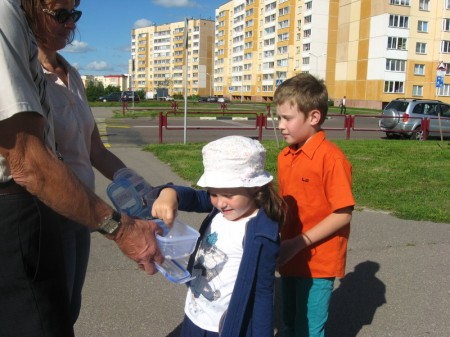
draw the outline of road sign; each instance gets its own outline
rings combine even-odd
[[[232,93],[234,88],[232,87],[234,86],[230,86],[228,91],[231,93]]]
[[[436,79],[436,88],[441,88],[443,85],[443,76],[437,76]]]
[[[277,79],[276,82],[276,87],[277,87],[282,84],[283,80],[281,79]]]

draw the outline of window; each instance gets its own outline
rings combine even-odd
[[[416,53],[419,54],[426,54],[426,43],[421,42],[417,42],[416,45]]]
[[[444,63],[444,64],[446,68],[445,76],[446,75],[450,75],[450,63]]]
[[[311,36],[311,30],[309,29],[305,30],[304,29],[303,36],[305,38],[307,38]]]
[[[415,64],[414,69],[414,74],[417,75],[425,75],[425,65],[423,64]]]
[[[409,26],[409,17],[405,16],[397,15],[390,15],[389,18],[389,27],[404,28],[408,28]]]
[[[438,91],[437,95],[440,96],[450,96],[450,84],[443,84],[443,86],[439,88],[438,87]]]
[[[426,11],[430,10],[429,9],[429,0],[419,0],[419,10]]]
[[[441,42],[441,52],[444,53],[450,53],[450,41],[444,41],[446,40],[442,41]]]
[[[384,92],[385,93],[404,93],[404,82],[400,81],[385,81]]]
[[[426,32],[424,33],[428,32],[428,22],[426,21],[420,21],[419,19],[418,24],[418,32]]]
[[[386,69],[387,71],[398,72],[405,72],[405,68],[406,62],[405,60],[391,59],[386,59]]]
[[[278,24],[278,28],[280,29],[284,28],[289,27],[289,20],[282,20],[284,21],[280,21]]]
[[[413,85],[412,94],[414,96],[423,96],[423,86],[419,85]]]
[[[287,32],[283,33],[278,35],[278,41],[285,41],[289,39],[289,33]]]
[[[388,37],[388,42],[387,49],[406,50],[406,44],[407,40],[406,38],[394,37]]]
[[[390,0],[390,4],[393,5],[408,6],[410,5],[410,1],[408,0]]]
[[[443,28],[442,26],[443,31],[448,31],[446,32],[450,31],[450,19],[443,19]]]
[[[450,0],[446,0],[446,9],[450,9]]]
[[[279,16],[281,16],[289,14],[289,11],[290,7],[288,6],[286,7],[282,7],[284,8],[279,9]]]

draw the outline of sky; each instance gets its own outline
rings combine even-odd
[[[159,25],[174,22],[183,21],[187,18],[214,20],[215,9],[229,1],[226,0],[95,0],[82,0],[78,9],[84,13],[78,22],[74,41],[60,52],[73,65],[78,69],[81,75],[116,75],[128,73],[128,61],[131,57],[130,51],[131,47],[131,29],[148,26],[154,24]]]

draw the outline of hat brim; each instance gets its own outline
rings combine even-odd
[[[207,172],[202,175],[197,183],[197,185],[201,187],[224,188],[251,187],[258,187],[263,186],[267,184],[273,180],[273,176],[266,172],[255,177],[247,178],[237,178],[236,175],[231,175],[227,176],[219,172]]]

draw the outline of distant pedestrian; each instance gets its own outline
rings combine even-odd
[[[341,101],[340,108],[341,108],[340,110],[340,114],[346,114],[346,96],[344,95]]]

